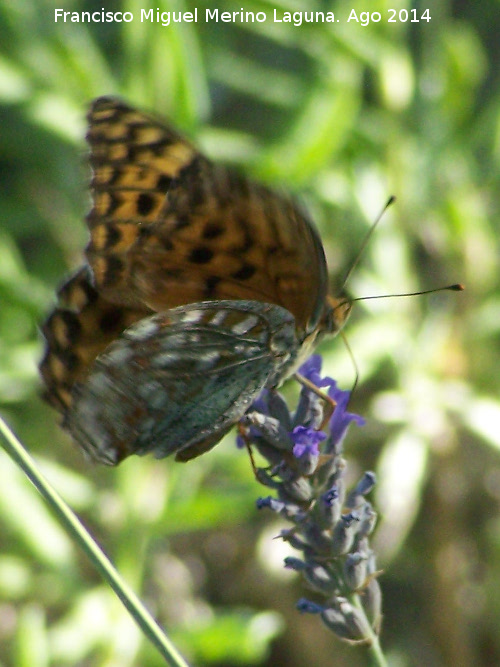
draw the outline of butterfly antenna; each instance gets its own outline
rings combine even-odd
[[[355,372],[355,376],[354,380],[350,394],[349,400],[351,399],[358,384],[360,374],[359,372],[359,368],[354,355],[352,349],[344,332],[340,330],[340,335],[345,346],[352,363]]]
[[[391,196],[386,203],[366,234],[354,260],[347,272],[342,285],[341,291],[345,289],[347,283],[362,257],[371,237],[383,216],[386,211],[396,200],[396,196]]]
[[[351,299],[350,302],[351,303],[358,301],[362,301],[376,299],[380,299],[400,297],[420,296],[422,295],[429,294],[442,291],[461,291],[465,290],[465,286],[460,283],[450,285],[426,290],[411,292],[393,294],[377,295],[358,297]]]

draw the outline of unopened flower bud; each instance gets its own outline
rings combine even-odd
[[[337,485],[335,485],[319,497],[316,507],[316,513],[318,516],[318,520],[323,528],[332,528],[338,521],[340,519],[342,507],[339,490]]]
[[[264,441],[273,447],[280,450],[290,451],[293,447],[293,443],[287,431],[278,419],[253,410],[242,418],[243,424],[251,426],[257,429]]]
[[[290,569],[297,571],[302,571],[306,569],[307,565],[304,561],[298,558],[294,557],[285,557],[284,562],[285,568]]]
[[[335,527],[333,533],[332,544],[333,554],[340,555],[348,553],[352,546],[359,526],[359,516],[356,512],[352,512],[341,516]]]
[[[285,497],[287,496],[291,499],[298,502],[306,503],[311,501],[313,497],[313,490],[308,480],[303,477],[299,477],[291,481],[282,482],[282,490],[284,491]]]
[[[307,563],[304,572],[305,579],[313,589],[324,594],[324,595],[328,596],[334,592],[337,586],[337,583],[331,572],[324,566],[313,562],[311,563]]]
[[[291,418],[287,403],[281,395],[276,391],[268,391],[267,403],[270,415],[278,420],[285,431],[290,432],[293,427]]]
[[[356,591],[365,583],[367,574],[367,555],[358,551],[347,555],[344,565],[344,575],[346,583],[352,591]]]
[[[336,606],[327,608],[321,612],[321,617],[324,623],[340,637],[346,639],[353,641],[361,641],[369,639],[371,634],[371,630],[363,613],[354,607],[344,598],[338,598]]]
[[[317,614],[322,612],[325,608],[318,604],[308,600],[304,598],[302,598],[297,601],[296,607],[300,613],[306,613]]]
[[[368,471],[363,476],[356,486],[349,495],[346,502],[346,506],[350,509],[357,509],[363,505],[366,502],[364,496],[372,490],[376,482],[375,473]]]
[[[373,531],[376,524],[377,518],[377,513],[373,509],[370,503],[366,503],[363,512],[360,523],[359,530],[359,535],[363,537],[370,535]]]
[[[380,627],[382,615],[382,594],[380,586],[376,577],[372,577],[368,584],[360,594],[360,598],[367,617],[372,626],[378,634]]]

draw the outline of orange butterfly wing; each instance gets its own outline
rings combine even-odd
[[[45,353],[40,365],[40,372],[46,386],[45,397],[55,408],[64,413],[70,408],[72,401],[72,391],[76,383],[83,381],[96,357],[127,328],[152,313],[144,308],[129,308],[108,302],[99,294],[93,285],[90,268],[86,265],[65,282],[58,292],[58,303],[42,326],[42,332],[46,341]]]
[[[300,340],[317,327],[324,313],[327,288],[327,269],[321,241],[309,220],[292,200],[249,181],[227,168],[212,164],[175,132],[152,118],[113,98],[96,99],[90,110],[87,139],[91,149],[93,207],[87,219],[91,235],[86,255],[93,271],[97,290],[106,300],[135,308],[146,308],[157,311],[197,301],[225,299],[257,300],[283,306],[294,315]]]

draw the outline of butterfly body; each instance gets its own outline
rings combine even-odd
[[[48,344],[40,367],[49,400],[63,415],[63,423],[84,450],[101,463],[114,464],[130,454],[153,452],[158,458],[174,453],[184,461],[212,447],[242,416],[263,387],[275,387],[288,377],[325,334],[335,334],[349,315],[349,302],[327,296],[327,270],[322,244],[311,222],[293,201],[206,159],[169,127],[113,98],[99,98],[91,106],[87,138],[91,149],[93,207],[87,218],[91,238],[86,252],[88,262],[59,292],[59,303],[42,328]]]

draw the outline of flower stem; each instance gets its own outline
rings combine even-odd
[[[38,469],[34,461],[1,416],[0,418],[0,432],[3,436],[2,443],[5,450],[12,459],[24,472],[48,503],[67,532],[87,555],[94,565],[122,602],[137,624],[166,661],[171,667],[189,667],[188,664],[178,652],[163,631],[132,590],[120,576],[111,562],[99,547],[74,513],[45,478]]]
[[[373,667],[389,667],[380,644],[379,635],[371,627],[367,619],[367,626],[369,626],[371,630],[371,634],[369,640],[369,644],[367,649],[370,659],[370,665]],[[362,604],[358,595],[355,594],[350,598],[353,605],[364,615],[366,615]]]

